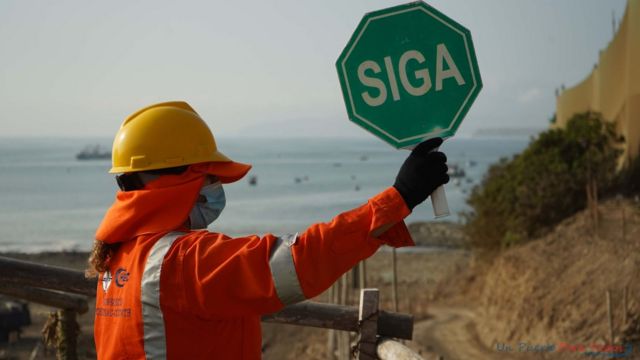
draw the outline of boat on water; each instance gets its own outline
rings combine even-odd
[[[466,174],[463,168],[457,164],[453,163],[455,164],[449,164],[448,167],[448,175],[452,178],[462,178],[466,176]]]
[[[89,146],[85,147],[82,151],[76,154],[76,160],[106,160],[111,159],[111,152],[107,150],[102,149],[98,144],[93,146]]]

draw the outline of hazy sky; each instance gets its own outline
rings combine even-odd
[[[187,100],[207,121],[217,136],[257,135],[352,136],[364,135],[364,131],[348,121],[334,64],[364,13],[402,3],[397,1],[358,0],[290,1],[56,1],[2,0],[0,4],[0,136],[113,136],[124,118],[130,113],[151,103],[179,99]],[[467,27],[473,36],[484,87],[460,129],[459,134],[471,134],[475,129],[490,127],[546,127],[555,107],[554,89],[562,84],[570,86],[582,80],[597,61],[599,50],[605,48],[612,37],[612,13],[620,20],[625,8],[625,0],[495,0],[473,1],[435,0],[427,2]]]

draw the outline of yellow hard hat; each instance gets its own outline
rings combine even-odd
[[[112,167],[109,173],[121,173],[153,170],[207,162],[232,162],[229,158],[218,151],[215,140],[208,126],[192,107],[185,102],[177,101],[156,104],[144,108],[134,113],[124,121],[115,137],[112,150]]]

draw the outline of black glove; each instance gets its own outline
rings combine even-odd
[[[413,209],[417,205],[421,203],[439,186],[445,184],[449,181],[448,170],[445,153],[433,151],[441,145],[443,141],[441,138],[434,138],[421,143],[414,148],[401,167],[395,181],[394,186],[403,198],[409,209]]]

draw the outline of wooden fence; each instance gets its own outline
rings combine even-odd
[[[276,313],[263,316],[262,321],[276,323],[358,332],[359,336],[357,351],[359,359],[419,359],[420,357],[399,343],[389,340],[379,341],[386,338],[411,339],[413,331],[413,315],[378,310],[379,293],[377,289],[361,289],[360,308],[307,301],[291,305]],[[95,297],[96,280],[86,279],[82,272],[65,268],[0,257],[0,293],[30,301],[62,309],[58,312],[59,326],[62,332],[65,328],[74,328],[77,314],[87,313],[89,297]],[[64,336],[64,343],[58,344],[58,359],[76,359],[76,336]]]

